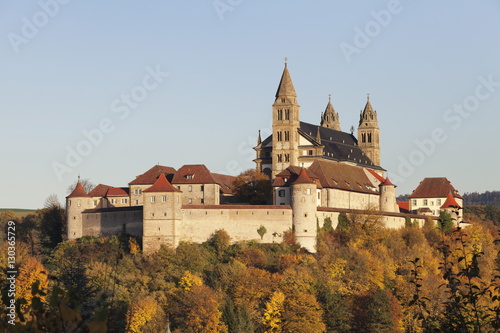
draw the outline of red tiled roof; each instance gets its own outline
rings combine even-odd
[[[88,195],[80,182],[78,182],[75,188],[72,192],[72,193],[67,196],[67,198],[80,197],[90,197],[89,193]]]
[[[175,173],[172,180],[172,184],[217,184],[221,187],[221,191],[225,194],[232,194],[234,191],[233,187],[233,183],[236,177],[232,176],[213,173],[203,164],[196,165],[185,165],[178,169]]]
[[[104,197],[106,194],[109,188],[111,188],[112,187],[107,185],[101,184],[99,184],[90,191],[89,194],[92,197]]]
[[[450,192],[453,196],[453,197],[462,199],[462,197],[447,178],[443,177],[436,177],[432,178],[425,178],[417,187],[408,198],[432,198],[447,197]]]
[[[386,185],[397,186],[393,184],[388,177],[379,185]]]
[[[152,186],[142,192],[182,192],[176,188],[169,182],[164,174],[161,174],[158,179]]]
[[[312,172],[317,175],[323,188],[332,188],[365,193],[378,194],[378,188],[370,180],[364,170],[364,168],[334,161],[320,160],[316,160],[308,169],[308,173]]]
[[[225,194],[232,194],[234,193],[234,189],[233,184],[236,178],[236,177],[232,176],[219,174],[215,173],[211,173],[212,177],[215,181],[216,183],[220,185],[221,189],[221,191]]]
[[[384,182],[385,180],[386,179],[373,170],[366,168],[365,169],[381,182]]]
[[[272,185],[274,187],[278,187],[287,186],[293,183],[298,178],[300,173],[303,168],[296,166],[289,166],[284,170],[277,174],[275,179]],[[318,188],[322,188],[319,181],[319,177],[314,174],[309,168],[307,174],[311,180],[317,184]]]
[[[445,201],[441,207],[439,208],[461,208],[461,206],[457,203],[455,199],[451,193],[449,193]]]
[[[397,202],[397,204],[399,207],[401,213],[409,213],[410,209],[409,204],[409,202],[405,201],[407,202]]]
[[[176,172],[174,168],[165,166],[157,165],[156,165],[144,173],[136,177],[137,178],[129,183],[131,185],[150,184],[154,184],[158,178],[161,174],[165,174],[170,180],[175,172]]]
[[[117,197],[128,196],[128,188],[124,188],[110,187],[107,192],[106,195],[108,197]]]
[[[315,184],[315,183],[308,175],[306,171],[306,169],[302,168],[297,179],[291,183],[292,185],[301,184]]]
[[[172,181],[173,184],[210,184],[216,183],[209,170],[206,166],[202,164],[196,165],[185,165],[178,169],[173,178]]]

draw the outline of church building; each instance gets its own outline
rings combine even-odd
[[[67,221],[67,239],[75,239],[85,236],[97,236],[124,233],[142,238],[143,252],[155,252],[163,245],[175,247],[181,242],[205,242],[217,229],[225,229],[234,242],[254,240],[271,243],[280,241],[285,232],[293,231],[297,242],[311,253],[316,251],[317,228],[329,219],[335,229],[340,213],[362,216],[374,216],[391,229],[402,227],[409,218],[423,225],[425,220],[437,220],[436,216],[422,214],[421,207],[429,209],[429,202],[455,212],[462,203],[455,192],[453,197],[448,196],[449,186],[438,193],[416,190],[413,194],[407,212],[402,214],[396,200],[396,187],[384,174],[380,159],[380,133],[377,115],[368,98],[361,112],[356,138],[353,127],[350,133],[341,131],[339,117],[330,100],[320,118],[320,126],[300,121],[300,108],[288,68],[286,64],[272,106],[272,134],[263,140],[259,136],[256,150],[256,169],[271,177],[273,192],[273,203],[269,205],[235,205],[233,183],[235,177],[213,173],[203,164],[186,165],[177,170],[171,167],[157,165],[132,180],[127,187],[114,187],[101,184],[87,194],[79,182],[75,189],[66,199]],[[262,236],[258,232],[263,227],[268,231]]]
[[[254,148],[257,154],[255,161],[257,169],[275,179],[277,175],[289,166],[309,167],[317,160],[323,160],[334,161],[366,168],[374,171],[381,175],[386,171],[380,166],[380,133],[376,111],[373,108],[368,97],[366,104],[361,112],[358,130],[358,139],[353,134],[353,128],[349,134],[341,131],[339,116],[333,107],[330,98],[325,110],[321,115],[321,121],[319,126],[300,121],[300,107],[297,101],[297,95],[286,63],[275,97],[272,107],[272,134],[264,140],[258,139],[258,145]]]

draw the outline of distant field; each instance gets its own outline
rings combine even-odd
[[[7,211],[12,211],[15,213],[16,217],[22,217],[27,215],[30,214],[34,213],[37,210],[29,209],[14,209],[4,208],[0,208],[0,212]]]

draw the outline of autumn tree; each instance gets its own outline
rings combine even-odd
[[[222,313],[219,309],[221,305],[219,296],[209,287],[205,285],[194,285],[188,290],[180,290],[176,295],[176,301],[177,305],[174,310],[173,317],[173,326],[182,332],[203,333],[216,333],[227,332],[227,326],[221,321]]]
[[[151,321],[156,314],[160,311],[159,306],[155,299],[150,296],[139,296],[132,301],[129,307],[126,315],[127,325],[126,332],[135,333],[142,332],[141,328]]]
[[[41,263],[34,257],[28,257],[21,265],[19,268],[19,273],[16,279],[16,298],[21,300],[20,312],[28,312],[28,310],[35,302],[39,304],[46,302],[46,296],[48,288],[48,273]]]
[[[235,194],[239,196],[247,201],[251,204],[267,204],[270,200],[272,190],[270,178],[265,174],[254,169],[250,169],[245,171],[238,176],[233,183],[235,190]]]
[[[216,252],[218,257],[220,258],[222,257],[224,253],[230,245],[230,239],[231,239],[228,233],[223,229],[218,229],[220,230],[216,230],[210,239],[208,243],[214,248]]]
[[[263,315],[262,322],[266,329],[264,333],[279,333],[283,332],[282,322],[284,307],[285,295],[280,291],[275,291],[272,295],[268,302],[266,303],[266,307]]]
[[[284,310],[282,319],[283,325],[282,323],[283,332],[310,333],[319,333],[326,332],[326,325],[322,322],[323,314],[322,309],[315,296],[308,293],[301,292],[294,294],[285,294]]]
[[[356,332],[382,332],[387,333],[400,332],[401,309],[395,297],[388,291],[380,289],[368,291],[358,296],[355,301],[353,327]]]

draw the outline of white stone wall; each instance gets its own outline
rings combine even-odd
[[[257,230],[261,225],[265,227],[267,231],[262,240],[263,243],[282,242],[283,232],[292,228],[292,211],[289,207],[277,208],[252,208],[252,206],[235,208],[228,206],[220,206],[216,208],[211,207],[206,209],[202,208],[194,208],[192,209],[184,207],[182,211],[183,216],[182,220],[176,227],[176,233],[179,241],[195,242],[199,243],[204,242],[218,229],[223,229],[231,236],[231,242],[255,240],[261,240]]]
[[[321,190],[321,206],[324,207],[340,208],[349,209],[366,209],[370,207],[372,209],[379,210],[380,207],[379,196],[378,194],[370,194],[366,193],[354,192],[330,188],[326,188]]]
[[[446,200],[446,197],[441,197],[439,198],[414,198],[409,200],[410,211],[416,211],[420,208],[425,208],[425,207],[429,208],[432,212],[432,216],[439,216],[441,209],[440,207],[443,205]],[[455,198],[456,202],[462,207],[459,211],[459,220],[461,221],[463,219],[463,199]]]

